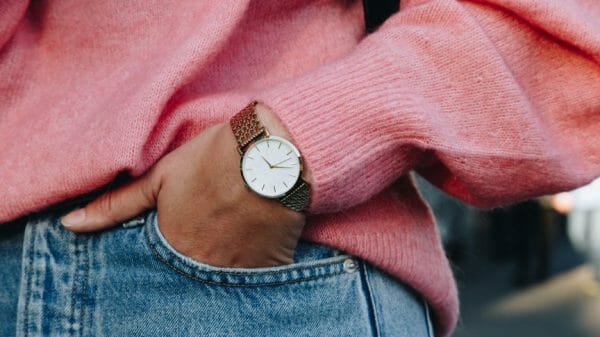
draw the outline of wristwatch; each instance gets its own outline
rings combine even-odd
[[[260,122],[255,109],[258,102],[254,101],[230,118],[230,124],[238,144],[237,149],[241,157],[240,164],[240,171],[245,184],[252,191],[265,198],[276,200],[285,206],[299,212],[303,210],[308,206],[310,198],[310,186],[302,177],[303,167],[302,158],[298,149],[289,141],[285,138],[270,134]]]

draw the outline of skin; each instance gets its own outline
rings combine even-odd
[[[221,267],[265,267],[293,263],[293,253],[305,223],[305,214],[291,210],[277,202],[258,195],[245,186],[239,170],[240,156],[236,149],[237,143],[228,122],[211,126],[186,143],[162,158],[143,176],[117,189],[107,192],[80,210],[76,210],[61,219],[66,228],[74,232],[89,232],[107,229],[135,216],[147,209],[156,207],[159,227],[166,240],[179,252],[204,263]],[[289,133],[275,114],[264,105],[260,104],[256,108],[259,120],[271,134],[280,136],[293,142]],[[311,184],[310,174],[305,167],[303,177]],[[79,212],[80,222],[72,221]]]

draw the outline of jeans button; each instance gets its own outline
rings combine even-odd
[[[343,262],[343,267],[345,272],[350,273],[356,272],[358,270],[359,266],[358,262],[355,259],[349,258]]]

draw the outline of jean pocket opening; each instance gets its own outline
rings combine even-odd
[[[179,252],[169,244],[159,229],[156,209],[151,209],[145,217],[145,234],[147,243],[153,255],[164,264],[178,273],[198,281],[213,284],[244,287],[284,284],[323,278],[344,274],[348,274],[347,261],[353,257],[334,248],[307,241],[301,240],[295,252],[293,263],[279,266],[251,268],[227,267],[221,267],[213,266],[191,258]]]

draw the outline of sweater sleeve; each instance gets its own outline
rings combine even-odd
[[[433,0],[403,2],[403,9],[389,19],[375,32],[364,38],[352,52],[311,72],[258,93],[257,98],[270,107],[281,119],[301,152],[313,178],[311,201],[307,212],[318,213],[339,211],[365,201],[401,176],[414,169],[445,191],[466,202],[479,207],[491,207],[582,185],[600,175],[600,3],[596,0],[504,0],[470,1]]]

